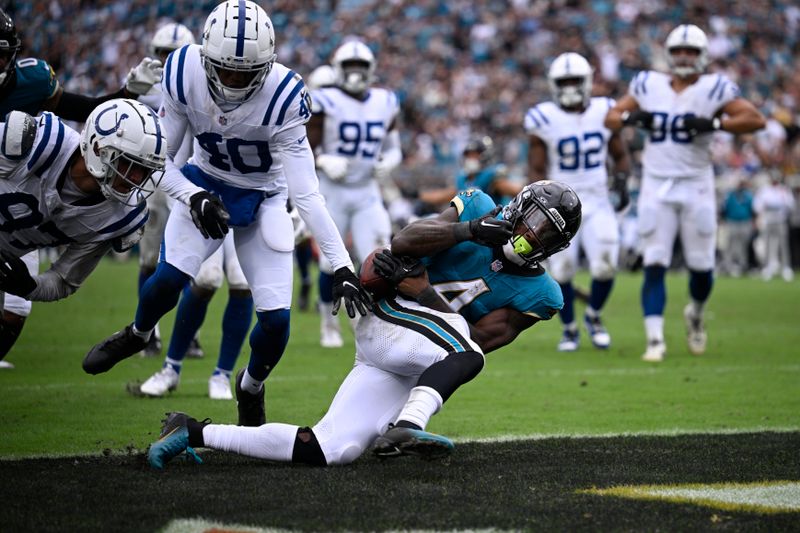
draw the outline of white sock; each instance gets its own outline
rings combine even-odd
[[[599,311],[596,310],[590,306],[587,306],[585,311],[585,315],[590,318],[595,318],[599,316]]]
[[[269,423],[258,427],[246,427],[242,426],[210,424],[203,427],[203,438],[205,447],[232,452],[258,458],[276,461],[290,462],[292,458],[295,439],[299,426],[279,423]]]
[[[182,366],[182,361],[175,360],[168,357],[165,360],[164,367],[170,366],[168,367],[170,367],[176,372],[180,374]]]
[[[664,317],[661,315],[647,315],[644,319],[647,341],[656,340],[660,342],[664,341],[663,331]]]
[[[424,386],[413,387],[409,395],[409,398],[398,416],[396,421],[403,420],[413,423],[424,429],[432,416],[438,412],[443,404],[443,400],[441,396],[435,389]]]
[[[256,380],[251,377],[247,368],[244,373],[242,378],[241,385],[242,390],[249,393],[253,395],[258,394],[263,387],[263,381]]]
[[[705,304],[707,302],[702,302],[692,299],[691,298],[690,304],[692,313],[695,317],[699,317],[703,315]]]
[[[132,332],[137,336],[138,336],[146,340],[148,340],[153,331],[153,329],[144,331],[139,330],[134,324],[132,328]]]
[[[564,330],[570,331],[571,332],[575,332],[577,329],[577,325],[575,321],[574,320],[568,324],[564,324]]]

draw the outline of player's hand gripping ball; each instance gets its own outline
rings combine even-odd
[[[390,296],[394,293],[394,289],[388,280],[379,274],[375,268],[374,261],[376,254],[381,252],[383,248],[378,248],[368,255],[362,264],[360,270],[360,282],[362,287],[371,294],[374,300],[378,300]]]

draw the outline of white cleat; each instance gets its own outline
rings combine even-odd
[[[0,369],[14,369],[14,365],[11,363],[7,361],[2,360],[1,362],[0,360]]]
[[[320,345],[324,348],[338,348],[342,347],[344,343],[340,331],[333,327],[328,327],[322,326],[321,332]]]
[[[648,362],[659,362],[663,361],[666,354],[666,344],[662,341],[652,340],[648,342],[647,348],[641,359]]]
[[[585,315],[584,318],[585,325],[589,334],[593,346],[599,349],[607,349],[610,347],[611,341],[610,335],[604,326],[599,316],[589,317],[589,315]]]
[[[234,398],[231,390],[230,379],[223,374],[215,374],[210,377],[208,384],[209,398],[213,400],[231,400]]]
[[[691,303],[685,307],[683,312],[687,330],[687,342],[690,353],[698,356],[704,354],[706,350],[707,338],[702,315],[695,315],[692,311]]]
[[[577,329],[572,330],[564,329],[562,336],[557,346],[557,350],[560,352],[573,352],[577,350],[579,346],[579,333]]]
[[[142,395],[152,397],[163,397],[168,392],[175,391],[180,381],[180,376],[172,367],[168,366],[160,370],[143,383],[140,387],[140,391]]]

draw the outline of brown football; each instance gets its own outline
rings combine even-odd
[[[363,288],[369,292],[375,300],[387,297],[393,292],[393,289],[388,281],[375,271],[374,266],[374,258],[377,253],[382,251],[383,248],[378,248],[368,255],[362,264],[360,270],[360,282]]]

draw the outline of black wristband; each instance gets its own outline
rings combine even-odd
[[[472,233],[470,229],[470,222],[461,222],[453,225],[453,235],[456,241],[460,242],[472,239]]]

